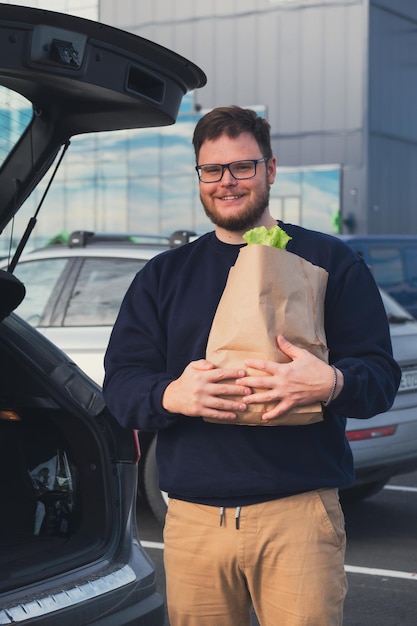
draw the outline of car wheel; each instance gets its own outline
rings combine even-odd
[[[156,437],[154,437],[151,442],[145,458],[143,480],[144,478],[144,487],[147,500],[150,507],[157,520],[162,524],[164,523],[168,504],[168,496],[166,492],[160,490],[157,466],[156,461]]]
[[[340,491],[340,499],[342,504],[349,504],[357,502],[361,500],[372,496],[379,492],[385,486],[389,479],[382,479],[384,480],[376,481],[351,487],[347,489]]]

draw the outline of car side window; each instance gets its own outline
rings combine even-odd
[[[401,255],[401,250],[396,247],[383,247],[371,246],[369,249],[369,257],[370,265],[377,283],[382,287],[390,285],[403,283],[405,279],[404,274],[404,270]]]
[[[65,258],[55,258],[51,259],[42,259],[18,263],[14,273],[19,280],[25,285],[26,291],[26,295],[23,301],[16,310],[17,314],[32,325],[36,327],[42,325],[42,320],[46,312],[48,312],[50,300],[54,297],[57,284],[69,260]]]
[[[405,261],[410,282],[415,286],[417,283],[417,247],[408,247],[404,249],[405,257]]]
[[[137,272],[143,267],[146,261],[138,259],[102,258],[85,258],[73,289],[63,321],[63,326],[104,326],[113,325],[116,318],[124,295]]]

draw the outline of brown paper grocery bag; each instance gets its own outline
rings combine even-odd
[[[306,349],[324,361],[329,361],[324,328],[324,304],[328,275],[327,271],[290,252],[264,245],[252,244],[240,249],[236,263],[230,270],[226,286],[214,317],[207,345],[206,358],[217,366],[224,368],[243,368],[251,375],[263,375],[259,371],[244,367],[245,358],[266,359],[282,363],[290,361],[278,348],[276,338],[279,333],[296,346]],[[296,408],[276,419],[266,422],[261,419],[263,413],[275,406],[273,402],[250,405],[246,411],[240,412],[234,424],[257,425],[303,425],[323,420],[321,403]]]

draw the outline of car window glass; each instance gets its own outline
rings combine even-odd
[[[404,307],[400,305],[397,301],[384,291],[380,290],[381,296],[388,318],[413,319],[413,318]]]
[[[408,274],[410,282],[417,284],[417,247],[411,247],[405,249],[405,260]]]
[[[61,258],[55,259],[42,259],[19,263],[16,268],[14,273],[19,280],[25,285],[26,291],[26,295],[22,303],[17,307],[16,312],[24,319],[35,327],[41,325],[42,318],[47,310],[49,301],[54,292],[59,279],[69,259]]]
[[[63,324],[65,326],[94,326],[113,325],[119,310],[123,297],[135,275],[145,264],[145,260],[133,259],[107,258],[91,258],[85,259],[69,301]]]
[[[400,249],[395,247],[370,247],[369,252],[369,257],[370,265],[377,283],[381,286],[397,284],[404,282],[404,273]]]

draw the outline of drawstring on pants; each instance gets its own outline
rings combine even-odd
[[[239,529],[240,521],[240,514],[241,508],[239,505],[237,508],[236,506],[235,517],[235,521],[236,529]]]
[[[235,523],[236,529],[239,529],[240,525],[240,516],[241,508],[242,507],[238,506],[235,511]],[[220,520],[219,525],[222,526],[223,524],[225,507],[221,505],[220,510]]]

